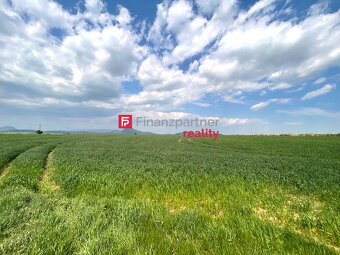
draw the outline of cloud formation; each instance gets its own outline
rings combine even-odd
[[[120,12],[116,15],[109,14],[101,1],[87,0],[85,4],[86,8],[83,13],[72,14],[65,10],[56,2],[43,0],[30,2],[18,0],[9,1],[4,0],[0,1],[0,14],[2,26],[0,39],[2,47],[0,55],[0,76],[2,90],[6,93],[16,93],[16,97],[35,96],[61,98],[75,102],[89,100],[105,100],[119,97],[121,82],[134,76],[137,71],[138,65],[144,54],[144,48],[138,44],[140,38],[128,24],[129,20],[129,12],[124,8],[120,8]],[[23,92],[27,89],[33,90],[30,95],[13,90],[12,86],[5,86],[3,82],[16,84]],[[58,30],[59,36],[54,35]]]
[[[5,106],[31,110],[45,108],[53,114],[55,107],[74,107],[81,116],[83,111],[110,113],[144,111],[179,112],[187,105],[193,104],[208,108],[214,105],[206,97],[212,94],[217,100],[245,105],[253,93],[270,93],[291,89],[292,97],[302,89],[301,84],[315,80],[316,85],[325,82],[326,78],[318,78],[325,71],[331,68],[340,68],[339,26],[340,10],[330,12],[324,4],[313,4],[304,16],[296,17],[289,0],[283,5],[273,0],[259,0],[247,9],[241,8],[240,2],[235,0],[186,0],[164,1],[158,5],[155,19],[151,22],[136,22],[136,17],[125,7],[119,5],[113,14],[102,0],[84,0],[83,7],[73,11],[66,10],[58,2],[50,0],[0,0],[0,103]],[[287,104],[290,99],[275,98],[252,105],[250,109],[256,111],[274,104]],[[122,83],[137,79],[142,88],[139,93],[125,94]],[[302,97],[302,101],[331,92],[336,86],[328,84],[320,89],[308,93]],[[227,118],[225,125],[250,123],[249,118]]]
[[[279,104],[285,104],[289,102],[290,102],[290,98],[284,98],[280,99],[270,99],[266,101],[265,101],[252,105],[250,109],[256,111],[264,108],[269,106],[270,105],[274,103]]]
[[[301,99],[302,100],[306,100],[314,98],[328,93],[335,89],[336,87],[335,85],[327,84],[321,88],[310,92],[304,95]]]
[[[321,117],[336,118],[340,119],[340,112],[333,112],[324,110],[317,107],[303,107],[291,111],[281,110],[277,111],[281,113],[286,113],[294,115],[317,116]]]

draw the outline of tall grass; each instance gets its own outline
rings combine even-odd
[[[0,179],[0,254],[339,254],[340,232],[340,137],[241,137],[221,136],[217,141],[195,140],[180,142],[177,136],[148,136],[94,135],[48,136],[6,135],[0,137],[3,168],[12,159],[8,173]]]

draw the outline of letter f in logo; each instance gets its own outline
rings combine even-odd
[[[118,115],[118,128],[128,129],[132,128],[132,115],[131,115],[122,114]]]

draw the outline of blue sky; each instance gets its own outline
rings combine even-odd
[[[0,0],[0,126],[12,125],[18,128],[36,128],[41,123],[45,130],[117,129],[117,114],[124,113],[153,118],[179,118],[208,117],[220,119],[219,131],[228,134],[289,133],[330,133],[340,132],[339,82],[340,78],[340,4],[338,0],[324,1],[262,0],[258,1],[214,0],[140,1],[131,0],[111,1],[90,0],[78,1],[63,1],[33,0],[28,3],[23,0]],[[178,130],[160,129],[151,131],[163,133],[174,133]]]

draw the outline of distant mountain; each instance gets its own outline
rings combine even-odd
[[[75,134],[85,134],[89,133],[108,134],[113,132],[115,130],[101,129],[95,129],[91,130],[73,130],[69,131],[63,130],[55,130],[43,131],[46,133],[62,134],[66,133]]]
[[[45,131],[45,133],[61,133],[80,134],[123,134],[130,135],[137,134],[141,135],[154,134],[150,132],[145,132],[133,129],[122,129],[118,130],[102,129],[94,129],[92,130],[88,130],[70,131],[61,131],[63,130],[57,131]]]
[[[68,134],[66,133],[73,134],[122,134],[131,135],[136,134],[143,135],[152,134],[154,133],[140,131],[133,129],[109,130],[111,129],[95,129],[91,130],[80,130],[70,131],[62,130],[44,131],[44,133],[57,134]],[[13,133],[35,133],[36,130],[22,129],[16,129],[15,127],[9,126],[3,126],[5,127],[0,127],[0,132]]]
[[[127,129],[115,130],[117,131],[121,134],[154,134],[151,132],[145,132],[136,130],[132,128],[133,129]]]
[[[4,127],[0,127],[0,132],[15,132],[17,129],[15,127],[11,126],[2,126]]]

